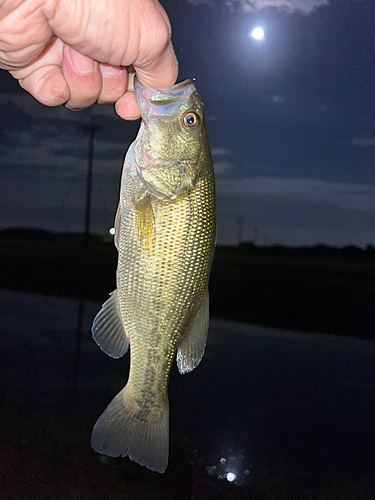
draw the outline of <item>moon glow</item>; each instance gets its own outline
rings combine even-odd
[[[251,33],[251,37],[252,37],[257,40],[260,40],[264,38],[264,31],[261,27],[257,27],[253,29]]]

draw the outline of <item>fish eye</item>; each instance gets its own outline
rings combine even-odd
[[[186,113],[183,118],[183,124],[187,127],[193,129],[194,129],[198,127],[200,123],[200,119],[198,115],[195,113],[190,111]]]

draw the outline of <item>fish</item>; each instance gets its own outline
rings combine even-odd
[[[204,107],[192,78],[162,89],[145,88],[135,79],[134,88],[141,113],[141,124],[136,138],[127,151],[123,165],[119,202],[115,219],[115,233],[114,242],[118,252],[116,279],[117,286],[94,319],[92,327],[92,337],[103,351],[114,358],[119,358],[125,354],[130,346],[130,368],[126,385],[113,399],[95,424],[91,438],[91,445],[96,452],[113,457],[127,457],[153,471],[162,473],[167,469],[169,450],[169,412],[168,385],[172,364],[175,357],[179,372],[184,375],[197,367],[204,355],[209,325],[209,276],[214,255],[216,235],[215,206],[215,184],[212,160],[206,127]]]

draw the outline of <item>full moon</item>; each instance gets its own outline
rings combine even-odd
[[[260,40],[264,38],[264,31],[261,27],[257,27],[253,29],[251,33],[251,37],[252,37],[257,40]]]

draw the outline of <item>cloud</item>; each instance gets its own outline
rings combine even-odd
[[[361,138],[356,138],[351,141],[351,145],[354,146],[364,147],[371,146],[375,146],[375,137],[359,137]]]
[[[219,3],[225,3],[231,11],[254,12],[270,7],[274,7],[285,10],[291,13],[298,11],[303,13],[308,14],[316,8],[329,4],[329,0],[186,0],[193,5],[206,4],[213,5]]]
[[[34,118],[38,118],[58,120],[64,120],[74,122],[83,122],[82,115],[78,112],[74,112],[67,110],[64,106],[48,107],[41,104],[28,94],[25,92],[21,94],[5,93],[0,94],[0,107],[9,104],[14,106],[24,113]],[[94,105],[93,112],[95,115],[108,117],[110,118],[119,119],[114,110],[114,105]]]
[[[213,161],[215,174],[220,175],[221,175],[225,173],[229,170],[231,170],[236,167],[233,163],[225,161],[216,161],[217,157],[218,158],[226,157],[231,155],[230,151],[224,148],[217,148],[213,147],[212,149],[211,147],[211,153],[214,158],[214,163]]]
[[[11,167],[28,167],[35,172],[46,176],[51,175],[63,178],[70,174],[75,175],[81,171],[86,171],[87,165],[88,137],[80,133],[76,135],[66,131],[64,132],[58,127],[51,126],[47,132],[46,127],[35,128],[31,131],[21,130],[6,130],[3,134],[5,145],[0,144],[1,165]],[[125,152],[129,145],[129,141],[120,141],[114,142],[102,139],[96,139],[94,143],[94,168],[99,173],[112,174],[121,168]],[[9,144],[15,145],[11,148]]]
[[[83,231],[84,222],[86,191],[86,172],[68,164],[64,166],[59,166],[47,169],[39,166],[32,166],[0,170],[0,227],[25,226],[38,227],[60,231]],[[119,168],[116,173],[108,171],[108,175],[104,175],[95,168],[94,170],[92,200],[92,231],[104,233],[113,223],[118,197],[120,174]]]
[[[232,169],[236,167],[235,166],[233,163],[225,162],[214,162],[214,173],[218,175],[226,173],[227,171]]]
[[[217,148],[213,147],[212,149],[211,147],[211,154],[214,156],[230,155],[230,151],[223,148]]]
[[[319,204],[338,207],[342,209],[350,209],[368,212],[375,211],[375,185],[340,183],[316,180],[307,178],[298,179],[265,177],[256,177],[235,180],[221,179],[219,178],[217,182],[217,193],[234,194],[259,195],[271,197],[285,198],[297,200],[307,201]]]
[[[285,103],[287,99],[286,96],[274,94],[275,95],[268,96],[265,98],[266,102],[268,102],[276,104],[281,104]]]

